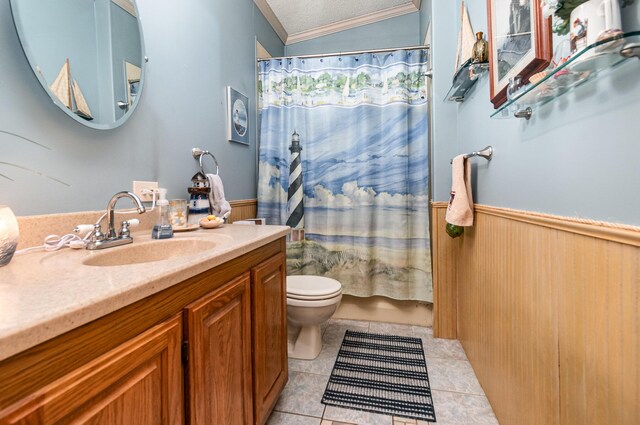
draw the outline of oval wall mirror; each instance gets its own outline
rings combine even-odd
[[[145,62],[143,35],[135,0],[59,0],[53,1],[31,0],[11,0],[11,8],[16,29],[26,56],[36,76],[53,101],[72,118],[87,126],[98,129],[113,129],[123,124],[131,116],[139,100],[143,86]]]

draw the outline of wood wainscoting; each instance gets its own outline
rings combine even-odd
[[[432,205],[432,226],[431,230],[432,250],[432,275],[434,303],[433,308],[433,324],[434,336],[440,338],[457,339],[457,262],[461,245],[461,238],[453,239],[448,236],[445,230],[445,218],[447,203],[435,201]]]
[[[229,223],[233,223],[235,221],[254,218],[257,218],[257,199],[249,199],[247,200],[238,200],[230,201],[230,205],[232,209],[231,214],[229,218]]]
[[[434,284],[434,331],[436,335],[460,339],[501,424],[606,424],[640,424],[640,228],[623,226],[477,205],[474,226],[466,229],[462,237],[452,240],[444,232],[446,203],[433,203]]]

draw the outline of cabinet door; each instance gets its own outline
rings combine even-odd
[[[188,413],[190,425],[251,425],[253,420],[252,402],[251,341],[251,316],[250,277],[248,272],[193,303],[185,309],[189,347],[188,374]]]
[[[285,255],[281,253],[252,269],[253,334],[254,366],[254,411],[256,418],[255,424],[261,425],[265,423],[288,379],[286,295],[286,270]]]
[[[0,413],[0,424],[78,424],[107,425],[150,424],[177,425],[183,423],[183,397],[181,351],[182,322],[178,316],[151,329],[40,390]]]

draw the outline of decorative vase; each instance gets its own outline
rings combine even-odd
[[[19,230],[17,220],[11,209],[8,206],[0,205],[0,267],[7,265],[11,260],[15,252],[18,242]]]
[[[483,32],[477,32],[476,37],[477,39],[473,47],[472,54],[472,62],[477,63],[484,63],[488,62],[488,56],[489,52],[488,43],[483,37]]]

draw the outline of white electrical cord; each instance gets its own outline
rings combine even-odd
[[[48,252],[52,251],[56,251],[65,247],[78,248],[84,248],[85,244],[85,240],[79,236],[74,234],[68,234],[63,236],[55,235],[48,235],[44,240],[44,245],[23,249],[15,252],[15,255],[22,255],[34,251],[43,249]]]
[[[43,249],[48,252],[60,250],[65,247],[76,249],[84,248],[87,240],[93,230],[93,225],[79,225],[73,230],[77,233],[85,233],[85,237],[81,237],[77,234],[67,234],[63,236],[55,235],[49,235],[45,237],[43,245],[24,249],[16,251],[13,255],[22,255],[34,251]],[[145,189],[141,192],[148,194],[152,194],[152,204],[151,209],[146,210],[146,212],[154,211],[156,204],[156,196],[158,193],[157,189],[151,190]],[[128,210],[118,210],[115,212],[122,214],[127,214],[138,213],[137,209],[130,209]],[[99,224],[107,215],[106,211],[94,224]],[[137,225],[140,221],[136,220],[133,224]]]

